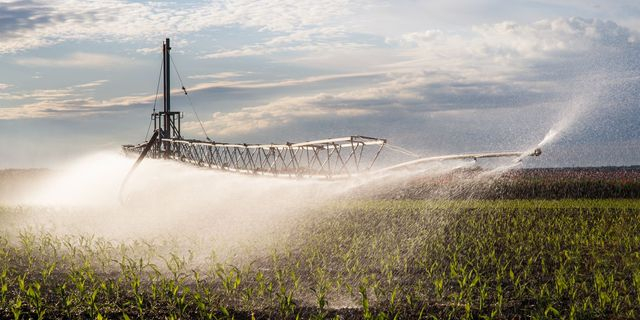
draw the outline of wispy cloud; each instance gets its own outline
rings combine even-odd
[[[158,54],[159,50],[157,46],[153,47],[149,47],[141,48],[135,50],[136,52],[145,55],[154,54]]]
[[[93,88],[98,87],[108,82],[108,80],[97,80],[95,81],[94,81],[77,85],[73,86],[76,88]]]
[[[293,31],[283,35],[275,36],[265,41],[248,45],[244,45],[239,48],[233,49],[225,49],[211,53],[202,55],[201,58],[209,59],[232,58],[252,56],[259,56],[272,55],[277,53],[315,51],[332,51],[368,47],[372,45],[362,42],[358,42],[351,38],[344,28],[334,26],[332,27],[311,27]]]
[[[237,78],[246,75],[246,73],[236,72],[216,72],[218,73],[205,74],[191,75],[186,78],[198,80],[207,79],[226,79]]]
[[[0,119],[5,120],[16,119],[39,118],[59,118],[88,115],[89,114],[113,111],[113,108],[148,102],[153,100],[153,96],[129,96],[103,100],[98,100],[94,98],[95,90],[99,87],[108,82],[107,80],[97,80],[89,82],[77,84],[56,89],[39,89],[26,91],[10,92],[4,92],[0,93],[0,101],[9,101],[18,102],[18,104],[13,106],[7,106],[0,108]]]
[[[12,119],[58,117],[83,116],[98,112],[118,111],[125,107],[152,103],[156,95],[148,94],[121,96],[102,100],[98,100],[93,97],[94,90],[108,82],[108,80],[98,80],[56,89],[40,89],[36,90],[0,93],[0,101],[26,101],[17,106],[9,108],[0,108],[0,119]],[[278,81],[227,81],[223,80],[212,82],[202,82],[189,87],[189,93],[221,88],[250,90],[255,89],[269,89],[298,86],[313,83],[327,82],[340,79],[367,78],[379,77],[383,74],[373,72],[371,73],[358,73],[317,76],[297,79],[290,79]],[[221,78],[234,76],[236,74],[225,73],[197,77],[201,78]],[[172,94],[182,94],[181,89],[173,89]]]
[[[200,58],[207,59],[236,58],[243,57],[272,55],[278,53],[289,53],[293,52],[297,53],[304,52],[314,52],[344,50],[353,50],[353,49],[370,47],[370,45],[361,43],[348,43],[335,42],[331,43],[303,43],[286,46],[274,46],[263,43],[254,45],[245,46],[239,49],[224,50],[204,55]]]
[[[262,89],[275,88],[290,87],[313,83],[327,82],[344,79],[366,78],[370,78],[384,75],[384,72],[378,72],[374,71],[372,72],[350,73],[315,76],[293,79],[287,79],[276,81],[271,80],[271,81],[247,80],[241,81],[227,81],[222,77],[220,81],[210,82],[204,82],[198,83],[191,87],[189,91],[197,91],[215,88],[249,89]]]
[[[289,97],[261,106],[243,108],[238,111],[226,113],[217,112],[212,115],[213,120],[207,120],[202,123],[208,131],[219,136],[225,136],[241,134],[277,127],[285,126],[299,119],[313,119],[348,118],[368,115],[376,110],[359,107],[332,106],[325,101],[333,98],[324,94],[308,97]],[[197,132],[201,130],[200,125],[195,122],[187,122],[184,127],[186,131]]]
[[[121,66],[130,64],[133,62],[126,58],[111,55],[92,53],[80,52],[76,52],[67,56],[56,58],[45,58],[39,57],[23,58],[19,58],[14,61],[18,64],[29,67],[49,67],[72,68],[111,68],[115,65]]]
[[[63,89],[64,90],[54,90],[34,92],[27,96],[34,102],[24,103],[14,107],[4,107],[0,108],[0,120],[30,119],[39,118],[59,118],[80,117],[94,114],[120,112],[124,108],[134,105],[148,104],[153,102],[154,96],[126,96],[102,100],[98,100],[89,96],[82,96]]]
[[[324,122],[351,119],[356,123],[374,115],[393,118],[397,113],[412,114],[417,117],[423,117],[426,113],[447,111],[510,107],[516,96],[520,99],[518,107],[540,102],[536,97],[537,93],[517,86],[488,81],[484,82],[474,82],[462,79],[452,79],[436,74],[416,73],[406,74],[386,74],[373,85],[343,91],[339,93],[326,93],[308,96],[284,97],[263,105],[243,108],[237,111],[215,113],[204,124],[208,131],[217,135],[230,136],[277,128],[285,129],[296,122],[316,123],[319,127]],[[199,124],[194,122],[188,122],[183,126],[194,133],[198,133],[200,129]]]

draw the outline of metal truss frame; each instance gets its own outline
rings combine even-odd
[[[386,139],[382,139],[362,136],[350,136],[348,137],[336,138],[297,143],[275,144],[235,144],[183,139],[160,139],[147,155],[153,158],[164,158],[171,159],[197,166],[256,175],[263,175],[296,178],[326,178],[330,179],[345,178],[371,170],[386,143]],[[148,144],[122,146],[125,151],[140,154]]]

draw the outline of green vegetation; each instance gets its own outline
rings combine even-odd
[[[640,198],[640,167],[606,167],[604,168],[567,168],[545,169],[528,169],[514,170],[500,177],[486,194],[486,198],[516,199],[529,198],[560,199],[577,198],[603,199],[608,198],[624,198],[635,199]]]
[[[487,171],[481,168],[462,168],[440,175],[417,176],[409,180],[405,179],[389,184],[387,180],[378,188],[367,185],[363,189],[373,189],[376,198],[387,199],[507,199],[517,200],[522,199],[636,199],[640,198],[640,167],[568,168],[514,169],[498,175],[486,176]],[[368,198],[372,192],[365,190],[363,198]]]
[[[0,318],[13,319],[88,318],[109,319],[194,319],[308,318],[399,319],[466,318],[501,319],[515,317],[580,319],[589,318],[640,318],[640,200],[543,200],[463,201],[363,200],[355,203],[346,201],[301,214],[294,232],[272,250],[244,259],[221,261],[212,256],[203,258],[185,250],[168,251],[166,242],[151,243],[140,241],[121,243],[80,236],[62,236],[24,231],[17,235],[0,237]],[[0,215],[28,214],[28,210],[5,208]]]

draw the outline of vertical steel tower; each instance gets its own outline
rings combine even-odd
[[[171,66],[170,49],[171,51],[170,40],[168,37],[163,44],[163,61],[162,65],[163,73],[163,111],[159,112],[154,112],[152,116],[154,120],[154,131],[159,129],[160,135],[155,152],[157,155],[161,155],[166,158],[169,157],[172,151],[171,144],[161,140],[165,139],[182,138],[180,131],[181,112],[171,111],[171,78],[170,74]]]

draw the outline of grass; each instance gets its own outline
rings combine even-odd
[[[136,241],[124,243],[84,236],[65,236],[24,231],[15,236],[0,236],[0,318],[15,319],[83,318],[108,319],[232,319],[325,319],[329,318],[392,319],[474,318],[479,319],[531,318],[535,319],[640,318],[640,200],[605,200],[498,200],[440,201],[394,200],[340,202],[301,214],[294,223],[297,227],[281,244],[247,259],[220,261],[213,256],[199,257],[183,250],[164,250],[168,244]],[[30,214],[23,208],[5,208],[0,215]]]

